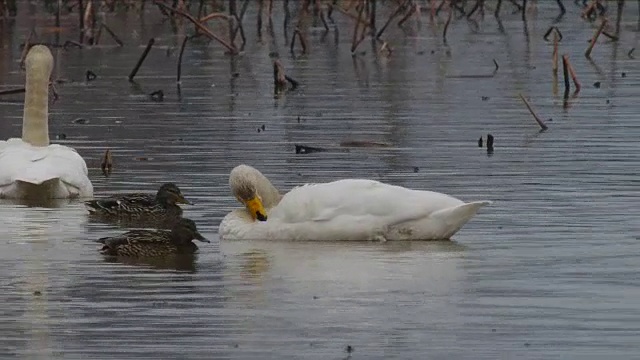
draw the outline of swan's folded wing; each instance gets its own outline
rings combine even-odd
[[[425,213],[442,208],[441,194],[422,192],[382,183],[373,180],[359,179],[346,179],[329,183],[309,185],[293,189],[283,197],[279,204],[269,213],[270,218],[289,223],[297,223],[309,221],[318,222],[332,221],[340,217],[347,216],[351,219],[374,219],[379,222],[391,222],[406,218],[414,217],[418,214],[423,217]],[[444,201],[444,205],[456,205],[463,202],[447,197],[453,201]]]

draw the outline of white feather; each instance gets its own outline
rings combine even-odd
[[[6,141],[0,141],[0,197],[17,199],[33,197],[52,198],[91,197],[93,193],[93,188],[88,176],[88,170],[85,162],[82,158],[74,149],[57,144],[41,147],[32,146],[18,138],[13,138]]]
[[[346,179],[327,183],[306,185],[295,188],[283,196],[277,204],[267,210],[268,218],[266,222],[254,221],[245,209],[237,209],[225,216],[219,227],[220,240],[255,240],[259,239],[276,240],[328,241],[345,240],[429,240],[448,239],[470,220],[480,208],[492,202],[482,201],[467,203],[445,194],[429,191],[414,190],[365,179]]]
[[[86,163],[74,149],[60,145],[49,144],[48,123],[48,85],[53,66],[53,57],[49,49],[43,45],[33,45],[25,58],[26,75],[25,88],[25,100],[22,129],[22,138],[13,138],[6,141],[0,141],[0,198],[43,200],[82,197],[92,197],[93,188],[88,176]]]

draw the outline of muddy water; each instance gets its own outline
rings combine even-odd
[[[366,52],[353,59],[349,50],[353,21],[335,13],[340,36],[311,33],[311,55],[292,59],[284,42],[280,10],[275,17],[277,45],[255,40],[255,8],[244,22],[249,40],[244,54],[232,60],[219,45],[196,40],[185,48],[181,91],[175,87],[175,69],[180,40],[151,6],[142,22],[135,14],[108,14],[105,19],[127,45],[119,49],[105,36],[101,46],[84,49],[54,49],[57,77],[71,81],[57,87],[61,98],[51,106],[50,133],[67,137],[56,142],[75,147],[87,161],[97,196],[124,191],[154,191],[162,182],[175,181],[195,204],[184,209],[213,244],[202,244],[197,259],[159,265],[112,262],[100,257],[92,240],[124,231],[114,226],[88,222],[81,204],[64,202],[44,209],[5,202],[0,203],[0,339],[0,355],[22,358],[132,358],[343,359],[352,345],[351,359],[448,359],[633,358],[638,353],[640,232],[638,217],[638,106],[640,63],[626,54],[638,41],[636,4],[627,4],[619,43],[599,42],[590,63],[582,54],[595,27],[579,19],[579,9],[568,3],[569,14],[558,24],[564,36],[560,52],[569,54],[583,87],[565,110],[560,89],[555,96],[550,67],[552,47],[541,38],[556,15],[555,2],[541,2],[525,28],[510,4],[503,6],[502,29],[490,15],[476,28],[459,19],[449,29],[447,47],[427,17],[407,35],[392,24],[386,37],[395,49],[391,58],[374,54],[367,40],[358,49]],[[227,173],[240,162],[257,166],[283,191],[298,184],[347,177],[367,177],[400,185],[446,192],[466,200],[495,200],[456,235],[453,242],[374,244],[219,243],[215,230],[222,217],[237,205],[227,189]],[[4,22],[1,39],[0,77],[3,88],[22,85],[23,75],[19,70],[20,44],[34,23],[48,42],[56,38],[45,30],[54,20],[44,16],[30,17],[26,8],[15,22]],[[20,135],[22,100],[19,95],[0,98],[0,134],[5,138]],[[296,91],[274,99],[270,51],[278,51],[289,74],[303,85]],[[157,41],[132,85],[125,79],[151,36]],[[522,92],[551,128],[542,134],[517,97]],[[113,149],[115,171],[106,179],[98,168],[106,148]],[[476,145],[478,137],[494,134],[496,151],[490,156]],[[389,147],[359,148],[339,146],[346,141],[384,142]],[[67,17],[61,39],[76,39],[75,17]],[[324,148],[326,152],[295,154],[295,144]],[[149,92],[164,90],[164,102],[150,101]],[[99,76],[92,82],[83,80],[87,69]],[[500,66],[494,77],[485,76],[494,72],[493,58]]]

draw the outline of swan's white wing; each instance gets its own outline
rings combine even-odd
[[[56,191],[60,194],[68,193],[63,196],[76,196],[87,197],[93,195],[93,187],[88,178],[88,172],[86,164],[82,158],[74,149],[60,145],[51,145],[47,147],[34,147],[24,142],[20,139],[10,139],[5,142],[0,142],[0,191],[11,192],[17,182],[23,182],[38,185],[50,180],[59,179],[61,188]]]
[[[446,208],[463,204],[463,202],[448,195],[427,191],[420,191],[364,179],[347,179],[323,184],[307,185],[293,189],[283,197],[279,204],[269,213],[269,218],[286,223],[317,222],[326,222],[335,221],[342,217],[348,222],[373,221],[379,226],[388,226],[425,217],[436,211]]]

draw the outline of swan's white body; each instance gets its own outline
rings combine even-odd
[[[25,199],[58,199],[62,198],[89,197],[93,196],[93,187],[88,177],[88,171],[85,161],[74,149],[60,145],[50,145],[48,133],[48,83],[53,64],[53,58],[47,46],[37,45],[31,48],[25,60],[27,73],[22,138],[13,138],[6,141],[0,141],[0,198]]]
[[[46,147],[37,147],[25,142],[21,139],[13,138],[6,141],[0,141],[0,198],[11,198],[16,199],[33,198],[52,199],[82,197],[91,197],[93,193],[93,187],[87,176],[88,170],[85,162],[79,154],[73,149],[65,146],[53,144]]]
[[[365,179],[346,179],[328,183],[304,185],[293,189],[282,197],[276,204],[266,204],[268,218],[266,222],[254,221],[246,209],[237,209],[225,216],[219,227],[220,240],[278,240],[301,241],[376,240],[385,241],[408,240],[433,240],[448,239],[473,217],[480,208],[492,202],[482,201],[467,203],[448,195],[429,191],[414,190]]]

